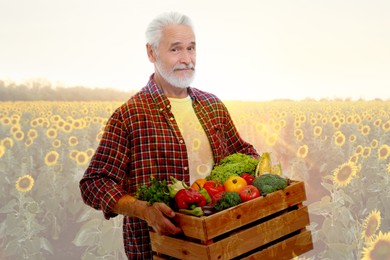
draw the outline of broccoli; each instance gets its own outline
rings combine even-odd
[[[241,197],[240,197],[238,192],[224,192],[222,197],[215,203],[213,207],[218,211],[221,211],[237,205],[241,203],[242,202]]]
[[[224,158],[216,165],[214,167],[210,175],[205,178],[208,180],[214,180],[218,182],[223,184],[229,177],[234,176],[239,176],[244,173],[248,173],[253,175],[259,162],[259,160],[252,157],[248,155],[240,153],[234,153]]]
[[[258,188],[263,196],[276,191],[281,190],[287,187],[288,183],[287,179],[284,178],[278,175],[274,174],[267,173],[259,176],[255,178],[255,179],[252,183],[252,185]]]

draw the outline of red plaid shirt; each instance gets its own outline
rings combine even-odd
[[[189,166],[186,148],[183,137],[170,110],[170,102],[154,82],[152,75],[147,85],[114,112],[108,121],[100,143],[80,183],[81,194],[84,202],[95,209],[102,210],[106,219],[117,216],[113,211],[113,207],[120,198],[126,194],[134,195],[136,190],[140,185],[148,183],[152,175],[156,178],[169,180],[169,176],[185,180],[189,185]],[[241,139],[225,106],[216,96],[193,88],[188,88],[188,92],[193,102],[194,110],[209,139],[214,157],[216,163],[228,155],[238,152],[254,156],[259,156],[253,146]],[[129,259],[151,259],[152,255],[147,223],[137,218],[125,216],[123,226],[124,248]]]

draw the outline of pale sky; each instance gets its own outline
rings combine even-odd
[[[47,78],[55,84],[82,85],[92,87],[110,87],[125,90],[139,89],[145,85],[154,68],[146,57],[144,31],[149,21],[161,12],[178,11],[189,15],[194,22],[197,41],[197,76],[192,86],[211,92],[226,100],[271,100],[281,98],[295,99],[316,98],[390,99],[390,0],[384,0],[266,0],[148,0],[117,0],[113,1],[91,0],[0,0],[0,79],[9,79],[18,81],[39,78]]]

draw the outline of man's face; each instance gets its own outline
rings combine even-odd
[[[189,26],[181,25],[168,25],[163,29],[160,43],[157,49],[155,65],[156,67],[156,73],[159,73],[164,80],[171,85],[176,87],[185,88],[190,85],[195,75],[196,51],[195,35]]]

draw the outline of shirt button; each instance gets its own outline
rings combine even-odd
[[[184,170],[187,171],[188,169],[188,167],[184,167]]]
[[[158,109],[161,111],[163,111],[163,108]]]
[[[182,144],[185,142],[181,139],[179,142]]]
[[[172,121],[175,119],[172,117],[169,119]]]

